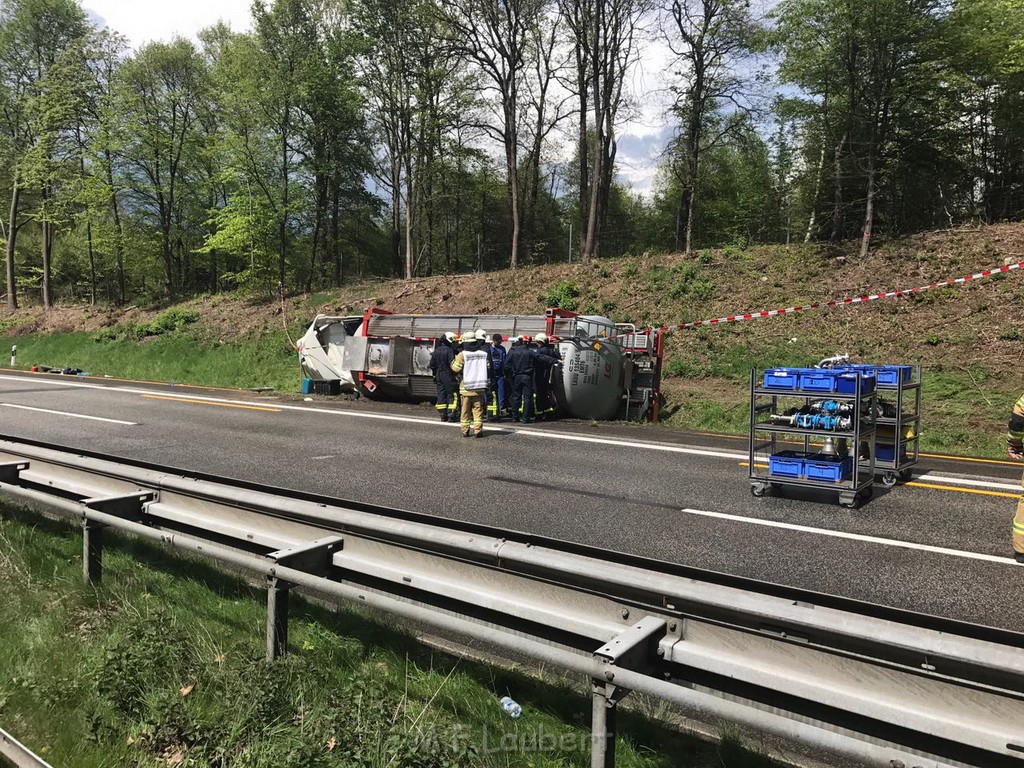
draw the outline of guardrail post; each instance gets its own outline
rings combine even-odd
[[[89,511],[93,510],[125,520],[138,521],[143,517],[145,506],[156,498],[156,492],[140,491],[124,494],[90,498],[82,501],[83,545],[83,574],[85,582],[91,584],[98,584],[102,576],[103,530],[108,525],[89,518]]]
[[[614,683],[617,669],[637,670],[650,668],[653,662],[657,644],[666,633],[667,622],[663,619],[655,616],[647,616],[611,639],[594,653],[595,658],[607,665],[603,678],[593,678],[592,725],[592,768],[614,768],[615,759],[617,704],[631,691]],[[628,609],[623,609],[623,619],[629,615]]]
[[[592,757],[591,764],[592,768],[614,768],[617,730],[617,704],[629,691],[594,678],[593,683],[592,718]]]
[[[314,575],[323,575],[327,573],[331,565],[333,554],[343,548],[343,538],[336,536],[330,536],[269,553],[265,556],[276,564],[299,570]],[[268,589],[266,640],[266,661],[272,661],[287,653],[289,590],[293,585],[274,576],[268,576]]]
[[[83,576],[86,583],[96,585],[101,581],[102,573],[103,531],[106,525],[85,519],[83,523]]]
[[[270,662],[286,654],[288,639],[288,612],[290,589],[292,585],[288,582],[270,576],[268,580],[267,601],[266,645],[266,660]]]

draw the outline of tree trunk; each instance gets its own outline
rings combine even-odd
[[[865,217],[860,252],[861,259],[866,257],[869,251],[872,233],[874,212],[875,186],[875,178],[876,174],[875,163],[875,154],[873,148],[869,150],[869,155],[867,163],[867,181]]]
[[[47,310],[51,308],[52,304],[50,283],[51,283],[52,232],[53,226],[51,222],[44,220],[42,223],[42,300],[44,309]],[[46,199],[46,194],[44,193],[44,202]]]
[[[836,243],[842,238],[843,230],[843,199],[842,168],[843,150],[848,137],[848,128],[842,135],[834,150],[834,188],[833,211],[833,226],[830,238],[831,242]]]
[[[334,284],[336,288],[342,286],[343,268],[342,252],[340,240],[340,190],[339,186],[336,182],[334,185],[331,218],[331,240],[334,270],[333,268]]]
[[[809,243],[816,233],[817,217],[817,203],[820,192],[822,178],[826,155],[826,149],[824,135],[822,139],[818,165],[816,171],[813,194],[811,202],[811,209],[808,224],[804,238],[804,243]]]
[[[284,107],[281,142],[282,176],[282,205],[279,226],[278,292],[284,291],[286,275],[287,236],[287,226],[289,199],[289,173],[288,150],[288,130],[290,126],[290,106],[286,103]]]
[[[19,227],[17,221],[19,211],[20,191],[17,166],[15,167],[11,203],[8,224],[8,236],[6,246],[6,269],[7,307],[9,311],[18,309],[16,276],[15,271],[15,246]]]
[[[112,159],[109,151],[105,151],[105,161],[107,182],[111,192],[110,199],[110,204],[115,226],[115,253],[117,288],[118,292],[117,297],[118,303],[123,305],[126,301],[126,284],[123,249],[123,233],[117,196],[112,170]]]
[[[97,295],[96,265],[92,234],[91,221],[87,221],[87,246],[90,276],[90,306],[95,306]]]

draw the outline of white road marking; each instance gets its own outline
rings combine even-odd
[[[1014,558],[964,551],[929,545],[819,528],[744,516],[684,508],[680,511],[688,514],[769,527],[795,531],[830,537],[839,538],[958,557],[1002,564],[1018,565]]]
[[[598,438],[577,433],[557,432],[502,425],[498,429],[508,429],[525,436],[629,448],[743,461],[749,458],[747,451],[732,451],[674,445],[664,443],[635,441],[613,438]],[[324,408],[305,405],[292,405],[275,403],[272,407],[296,412],[419,424],[435,427],[452,427],[453,425],[431,418],[382,414]],[[1020,488],[1016,484],[1001,482],[994,478],[990,480],[945,477],[931,473],[927,473],[914,479],[950,485],[985,487],[1019,492]],[[68,387],[100,390],[142,395],[150,395],[161,390],[94,384],[78,381],[57,381],[46,379],[36,379],[37,383]],[[238,400],[188,393],[189,399],[240,405],[252,405],[252,401]],[[0,374],[0,380],[8,380],[23,383],[27,377]]]
[[[928,482],[980,487],[1012,491],[1019,493],[1022,486],[1018,483],[1005,483],[986,480],[978,480],[963,478],[958,478],[946,477],[929,472],[918,476],[913,477],[914,481],[924,481]]]
[[[125,421],[60,411],[7,403],[0,403],[0,406],[18,409],[45,413],[77,418],[118,424],[132,426],[139,425],[135,422]]]

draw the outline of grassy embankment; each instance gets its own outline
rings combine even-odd
[[[634,321],[640,327],[669,325],[756,309],[790,306],[919,285],[974,272],[1018,257],[1024,226],[1010,224],[965,231],[930,233],[884,244],[865,259],[857,257],[855,244],[836,248],[810,245],[727,248],[684,256],[656,254],[494,273],[358,283],[331,292],[262,303],[224,295],[205,297],[163,311],[134,309],[123,312],[67,308],[46,314],[31,309],[0,319],[0,344],[18,343],[21,367],[34,363],[82,368],[92,374],[227,387],[269,387],[296,393],[300,375],[292,344],[316,311],[355,315],[376,304],[397,312],[457,314],[536,313],[552,305]],[[668,338],[663,386],[669,402],[663,414],[666,427],[746,434],[750,368],[811,364],[834,353],[848,352],[859,362],[921,364],[923,368],[922,447],[924,451],[1001,458],[1008,409],[1020,394],[1024,341],[1019,319],[1024,311],[1024,273],[1018,272],[959,287],[941,288],[899,299],[672,333]]]
[[[270,665],[263,660],[264,597],[260,590],[195,560],[177,559],[145,543],[121,538],[105,550],[104,583],[95,589],[81,583],[81,536],[76,529],[4,504],[0,509],[0,724],[56,766],[71,768],[184,766],[432,768],[589,766],[589,701],[559,676],[538,679],[515,671],[491,668],[430,650],[400,628],[354,611],[334,611],[293,599],[289,656]],[[715,746],[679,733],[658,720],[665,713],[657,704],[634,699],[647,714],[624,712],[617,758],[623,768],[771,768],[775,763],[740,747],[732,737]],[[508,693],[524,705],[524,716],[513,721],[498,707],[497,698]]]

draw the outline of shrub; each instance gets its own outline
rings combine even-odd
[[[578,299],[580,295],[580,289],[573,281],[563,280],[549,289],[546,293],[542,294],[538,297],[543,304],[547,307],[556,307],[570,311],[575,311],[579,304]]]

